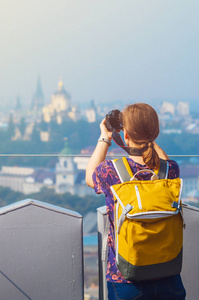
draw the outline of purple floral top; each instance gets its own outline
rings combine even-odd
[[[108,255],[107,270],[106,275],[107,281],[120,283],[121,282],[126,283],[130,281],[126,281],[116,266],[115,252],[114,237],[114,201],[113,196],[110,189],[110,186],[120,183],[120,180],[116,172],[111,160],[105,160],[104,162],[100,163],[93,173],[93,180],[94,184],[95,192],[99,194],[103,193],[105,194],[107,211],[110,224],[110,228],[108,238]],[[175,161],[169,160],[169,167],[168,178],[173,179],[179,177],[179,167]],[[134,173],[144,168],[147,169],[146,165],[141,165],[133,161],[132,159],[128,158],[128,161],[133,172]],[[149,180],[151,175],[148,173],[143,173],[137,178],[140,180]]]

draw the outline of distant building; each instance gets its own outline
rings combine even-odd
[[[69,118],[76,122],[77,121],[81,119],[81,113],[78,105],[74,105],[76,106],[71,107],[71,109],[68,113]]]
[[[35,169],[34,173],[26,177],[24,184],[24,192],[22,193],[28,194],[38,192],[44,187],[51,188],[55,189],[55,175],[54,170],[45,168],[38,168],[36,169]]]
[[[49,123],[52,119],[57,121],[58,124],[61,124],[64,119],[68,117],[68,111],[69,113],[71,107],[70,100],[70,96],[68,92],[64,89],[63,83],[61,80],[58,84],[58,86],[57,90],[51,97],[51,103],[46,105],[42,108],[43,118],[45,122]]]
[[[59,161],[56,165],[56,170],[55,168],[56,174],[56,193],[63,193],[68,192],[72,194],[75,194],[75,183],[77,176],[77,169],[76,165],[71,157],[59,157]]]
[[[13,167],[8,166],[2,166],[0,173],[0,185],[4,187],[8,187],[15,191],[18,191],[23,193],[23,185],[26,178],[28,176],[34,173],[34,168]]]
[[[54,171],[51,170],[46,168],[40,168],[20,167],[2,166],[2,168],[0,172],[0,186],[7,187],[8,187],[13,190],[16,191],[26,194],[35,193],[40,191],[42,187],[54,188],[55,180],[55,176]]]
[[[79,170],[83,170],[85,171],[89,161],[90,157],[85,157],[77,156],[75,157],[74,158],[74,162],[76,163],[78,171]],[[84,153],[82,152],[81,152],[82,154]]]
[[[40,78],[38,78],[36,90],[33,96],[31,105],[31,109],[32,111],[41,112],[43,105],[44,107],[45,100],[44,102],[44,97],[41,85],[41,81]]]
[[[64,89],[63,83],[61,80],[58,84],[58,88],[56,92],[52,95],[51,99],[51,103],[56,112],[58,113],[62,111],[69,111],[70,107],[70,96],[68,92]]]
[[[77,195],[81,197],[82,197],[89,194],[95,195],[94,194],[93,190],[88,187],[85,182],[85,170],[88,162],[88,158],[84,157],[74,157],[76,158],[68,157],[59,157],[59,161],[56,165],[55,171],[56,177],[56,193],[60,194],[63,193],[68,192],[74,195],[76,194]]]
[[[26,140],[31,140],[31,138],[33,131],[34,127],[34,123],[32,122],[28,124],[26,125],[28,126],[26,126],[24,135],[23,139]]]
[[[18,94],[16,101],[16,105],[15,110],[17,112],[21,112],[22,107],[21,104],[21,100]]]
[[[177,114],[181,116],[185,116],[189,115],[189,103],[187,102],[178,102],[176,110],[177,110]]]
[[[40,131],[40,138],[42,142],[49,142],[50,137],[50,133],[47,131]]]
[[[175,112],[175,107],[172,103],[168,102],[163,102],[163,103],[160,108],[160,114],[164,115],[167,114],[173,116],[174,116]]]
[[[160,108],[160,115],[167,115],[172,116],[172,117],[176,115],[181,116],[188,116],[189,114],[189,103],[187,102],[178,102],[178,104],[176,106],[173,104],[169,102],[163,102],[163,103]]]
[[[12,138],[10,139],[13,141],[20,140],[22,137],[22,135],[18,127],[16,127],[14,131],[14,134]]]
[[[44,187],[55,189],[56,193],[60,194],[68,192],[68,193],[82,197],[90,194],[95,195],[94,191],[88,187],[85,181],[85,171],[89,158],[90,157],[59,157],[58,163],[56,164],[55,169],[43,168],[20,167],[6,166],[2,166],[0,173],[0,186],[7,187],[15,191],[21,192],[25,194],[35,193],[40,191]]]
[[[97,117],[97,109],[93,100],[92,100],[90,104],[90,106],[86,111],[86,117],[88,121],[88,122],[92,123],[96,121]]]

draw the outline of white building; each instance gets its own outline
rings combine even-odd
[[[56,177],[56,193],[59,193],[57,194],[68,192],[74,195],[75,194],[81,197],[90,194],[94,195],[95,194],[93,190],[86,185],[85,180],[85,170],[88,162],[88,158],[86,157],[59,157],[59,161],[56,165],[55,171]]]
[[[189,103],[187,102],[178,102],[176,110],[177,110],[177,114],[181,116],[185,116],[189,115]]]
[[[175,112],[175,107],[172,103],[168,102],[163,102],[163,103],[160,108],[160,114],[163,115],[168,114],[174,116]]]
[[[77,176],[77,169],[76,165],[71,157],[61,157],[60,156],[59,161],[56,165],[56,170],[55,168],[56,174],[56,193],[63,193],[68,192],[72,194],[74,194],[74,189],[75,183]]]
[[[16,167],[6,166],[2,166],[0,173],[0,186],[7,187],[8,187],[15,191],[21,192],[23,193],[24,192],[24,188],[23,186],[26,178],[34,173],[34,168]]]
[[[96,108],[93,100],[92,99],[90,106],[86,111],[86,117],[89,123],[92,123],[96,121],[97,119],[97,108]]]
[[[189,114],[189,103],[187,102],[178,102],[178,104],[176,106],[170,102],[163,102],[160,108],[160,115],[169,115],[173,117],[174,115],[183,116],[188,116]]]
[[[48,123],[49,122],[54,118],[56,118],[58,123],[61,123],[63,118],[63,117],[67,116],[68,112],[69,111],[71,106],[70,103],[70,96],[66,90],[64,88],[63,83],[61,80],[58,84],[58,87],[56,92],[52,94],[51,99],[51,103],[47,104],[48,105],[43,106],[42,110],[43,116],[44,121]]]
[[[22,167],[2,166],[2,168],[0,172],[0,186],[7,187],[8,187],[13,190],[16,191],[26,194],[35,193],[40,191],[42,187],[54,188],[55,178],[54,171],[44,168],[39,168],[35,169],[35,168]]]
[[[0,186],[4,187],[8,187],[13,190],[26,194],[29,194],[39,192],[44,187],[55,189],[55,192],[59,194],[65,193],[67,192],[73,195],[77,195],[81,197],[91,194],[91,195],[95,195],[94,190],[88,187],[85,181],[85,171],[89,158],[90,157],[59,157],[59,160],[54,169],[42,168],[18,167],[7,166],[3,166],[0,172]]]

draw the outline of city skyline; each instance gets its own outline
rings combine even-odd
[[[198,93],[197,83],[199,71],[199,63],[198,52],[199,48],[198,29],[199,22],[197,14],[198,2],[194,0],[188,2],[176,1],[163,1],[153,0],[149,2],[145,0],[137,1],[79,1],[46,0],[30,2],[19,0],[16,7],[11,0],[4,1],[0,0],[0,38],[2,45],[1,49],[0,64],[1,79],[0,84],[0,107],[5,103],[13,103],[19,94],[23,102],[31,102],[36,86],[38,76],[40,76],[45,99],[47,103],[61,77],[67,91],[71,94],[73,103],[89,103],[93,98],[96,103],[120,100],[125,102],[136,101],[192,101],[197,107]]]

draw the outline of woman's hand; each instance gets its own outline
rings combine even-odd
[[[104,118],[100,124],[100,128],[101,132],[100,138],[104,138],[109,140],[110,142],[112,139],[112,132],[108,131],[108,129],[106,127],[105,122],[106,124],[106,119]]]

